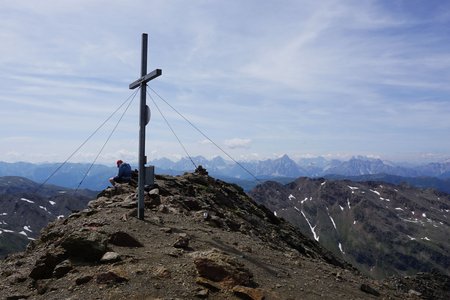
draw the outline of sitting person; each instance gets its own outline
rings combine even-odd
[[[131,179],[131,171],[132,173],[131,167],[128,163],[124,163],[121,159],[117,161],[117,167],[119,168],[118,173],[118,175],[114,177],[109,179],[110,182],[114,187],[116,183],[128,183]]]

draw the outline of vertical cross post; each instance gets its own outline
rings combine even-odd
[[[143,221],[144,217],[144,196],[145,174],[145,165],[147,161],[145,154],[145,138],[146,130],[145,128],[149,120],[149,109],[146,103],[146,88],[147,82],[161,75],[162,73],[161,69],[156,69],[147,75],[147,63],[148,35],[144,32],[142,35],[141,69],[141,77],[137,80],[129,85],[130,90],[140,87],[140,116],[139,127],[140,125],[139,134],[139,158],[138,167],[139,171],[138,184],[138,218]]]

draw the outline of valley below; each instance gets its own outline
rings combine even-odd
[[[275,182],[267,182],[257,187],[249,193],[255,201],[266,206],[277,216],[285,219],[299,228],[304,233],[338,256],[355,266],[365,274],[374,278],[384,278],[394,275],[410,275],[419,272],[429,272],[436,270],[450,276],[450,243],[448,236],[450,229],[450,195],[429,189],[422,190],[406,185],[394,185],[382,182],[354,182],[346,180],[337,180],[300,178],[295,181],[285,185]]]

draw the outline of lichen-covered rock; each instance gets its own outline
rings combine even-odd
[[[107,249],[108,236],[102,233],[94,231],[76,231],[64,238],[61,244],[61,247],[64,248],[69,256],[79,258],[88,261],[97,261],[103,256]]]
[[[97,274],[96,278],[96,282],[99,284],[110,284],[121,283],[127,281],[128,281],[128,279],[121,276],[112,271],[107,271],[109,272],[105,272]]]
[[[115,262],[121,260],[120,254],[119,254],[116,252],[106,252],[102,257],[100,260],[100,262],[105,263],[110,263]]]
[[[112,233],[109,238],[109,243],[110,243],[117,246],[124,247],[144,247],[144,245],[135,238],[128,233],[122,231],[119,231]]]
[[[93,279],[93,276],[89,275],[84,275],[86,276],[82,276],[75,279],[75,281],[76,285],[80,285],[85,284],[89,282]]]
[[[185,236],[179,236],[173,246],[173,247],[178,248],[187,249],[189,246],[189,237]]]
[[[159,266],[155,268],[152,273],[153,276],[159,278],[170,278],[171,276],[171,271],[165,267],[163,266]]]
[[[380,293],[369,285],[367,284],[362,284],[360,287],[361,291],[365,292],[365,293],[373,295],[378,297],[379,295],[380,297]]]
[[[52,278],[55,267],[66,258],[66,253],[59,248],[52,251],[48,251],[37,260],[29,275],[29,277],[36,280],[41,279]]]
[[[64,276],[73,269],[73,266],[70,260],[64,260],[55,267],[53,272],[53,276],[57,278],[60,278]]]
[[[158,207],[161,203],[161,199],[159,195],[160,194],[152,193],[146,193],[144,197],[144,204],[146,208],[153,208]]]

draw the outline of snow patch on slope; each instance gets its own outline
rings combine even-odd
[[[302,210],[300,211],[303,216],[307,222],[313,234],[315,240],[318,241],[320,237],[316,234],[315,229],[317,225],[313,227]]]
[[[378,195],[378,196],[382,196],[381,195],[378,191],[370,189],[370,191]]]
[[[333,225],[336,230],[337,230],[337,229],[334,219],[332,218],[330,214],[328,214],[329,217],[332,222]]]
[[[25,198],[22,198],[19,200],[24,201],[30,203],[35,203],[35,202]]]

